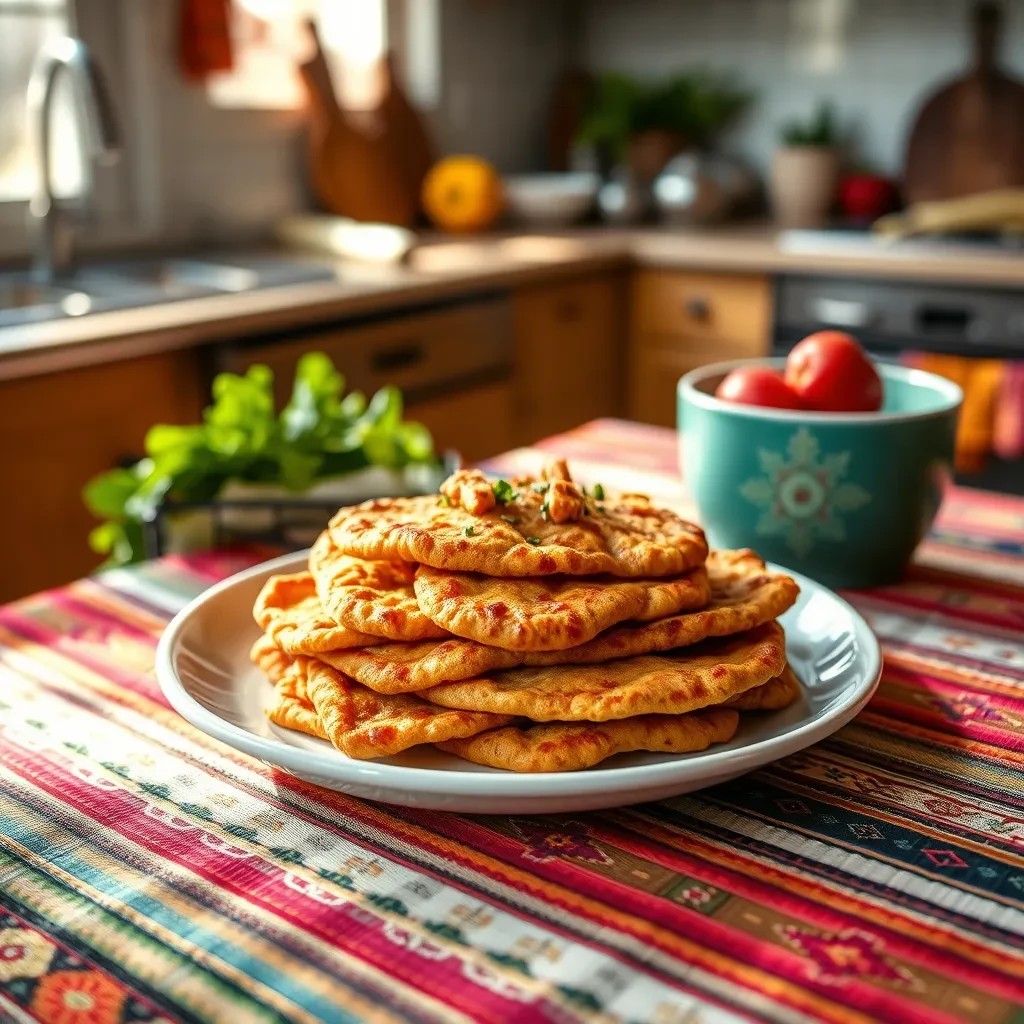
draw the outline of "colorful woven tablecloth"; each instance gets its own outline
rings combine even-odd
[[[886,648],[884,680],[868,709],[830,740],[731,783],[654,805],[568,817],[462,816],[372,804],[314,787],[221,745],[187,725],[164,702],[152,673],[155,644],[170,614],[207,585],[259,559],[235,552],[163,560],[35,596],[0,611],[0,1020],[85,1024],[131,1021],[290,1021],[693,1022],[771,1021],[1014,1022],[1024,1021],[1024,644],[1024,500],[958,489],[950,494],[935,532],[904,583],[851,596]],[[681,500],[671,432],[601,420],[539,446],[565,454],[582,477]],[[497,459],[503,468],[536,461],[536,449]]]

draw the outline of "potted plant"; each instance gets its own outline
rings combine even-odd
[[[823,101],[807,122],[793,121],[783,126],[781,133],[782,145],[774,152],[769,185],[770,201],[774,219],[783,227],[796,228],[820,227],[827,219],[835,198],[840,162],[838,133],[831,107]]]
[[[90,546],[113,566],[135,562],[147,556],[147,528],[166,512],[171,536],[166,551],[209,545],[211,514],[195,511],[197,506],[216,508],[221,521],[248,535],[264,530],[271,507],[283,500],[323,501],[332,508],[378,496],[424,493],[437,489],[444,472],[428,430],[421,424],[404,420],[401,394],[395,387],[382,388],[368,401],[361,392],[345,393],[345,382],[325,353],[306,353],[298,362],[291,398],[278,415],[274,407],[273,374],[267,366],[254,365],[243,375],[224,373],[213,379],[213,400],[198,425],[155,425],[145,438],[145,457],[132,465],[102,473],[88,482],[82,495],[91,512],[105,521],[90,533]]]
[[[751,95],[728,78],[701,70],[692,70],[659,82],[644,83],[620,73],[606,73],[596,79],[579,131],[577,142],[595,148],[604,166],[625,166],[633,178],[645,184],[653,180],[672,156],[688,148],[705,149],[749,104]]]

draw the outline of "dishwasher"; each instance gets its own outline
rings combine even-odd
[[[513,447],[513,380],[514,340],[512,306],[508,293],[490,292],[471,297],[321,323],[309,327],[219,344],[213,351],[213,371],[242,373],[252,364],[266,364],[274,373],[275,398],[279,409],[288,400],[297,360],[308,351],[324,352],[345,377],[347,390],[362,390],[368,396],[384,385],[396,385],[403,393],[407,417],[424,423],[432,431],[438,450],[456,449],[466,461],[474,461]]]

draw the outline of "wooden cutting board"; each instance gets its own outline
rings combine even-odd
[[[995,3],[979,2],[973,8],[974,62],[966,74],[938,90],[921,108],[909,138],[905,163],[903,193],[907,204],[965,196],[1003,188],[1024,186],[1024,84],[999,70],[996,58],[1000,31],[1000,9]]]
[[[422,188],[423,180],[435,161],[435,150],[423,116],[410,101],[397,73],[395,55],[389,51],[383,59],[383,71],[386,83],[386,90],[381,111],[387,124],[387,130],[396,143],[397,154],[407,176],[412,194],[418,198]]]
[[[308,158],[310,181],[317,199],[328,212],[362,221],[381,222],[409,227],[414,223],[418,207],[418,194],[406,170],[403,154],[383,110],[360,112],[358,119],[347,114],[338,104],[329,67],[314,22],[308,21],[307,28],[313,43],[313,57],[299,68],[310,102],[310,121],[308,137]]]

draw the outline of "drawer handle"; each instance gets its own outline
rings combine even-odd
[[[418,341],[373,352],[371,356],[371,366],[374,371],[380,373],[391,373],[409,368],[423,361],[424,355],[424,348]]]
[[[685,302],[684,307],[687,314],[691,319],[701,322],[707,322],[710,318],[710,307],[706,298],[696,296],[688,298]]]

